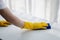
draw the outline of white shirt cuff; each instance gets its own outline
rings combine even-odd
[[[5,0],[0,0],[0,9],[3,9],[7,7],[4,1]]]

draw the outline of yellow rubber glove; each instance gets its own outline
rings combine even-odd
[[[45,22],[33,22],[35,23],[29,22],[24,22],[24,28],[27,29],[32,29],[30,30],[35,29],[47,29],[45,28],[49,25]]]
[[[24,22],[24,28],[27,29],[32,29],[33,27],[33,23],[31,22]]]
[[[6,26],[10,25],[10,23],[4,20],[0,20],[0,27],[8,27]]]
[[[33,29],[47,29],[45,28],[49,25],[45,22],[36,22],[34,23],[33,24]]]

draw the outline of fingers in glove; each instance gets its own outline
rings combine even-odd
[[[10,25],[12,23],[10,23],[6,21],[5,20],[4,24]]]
[[[0,25],[0,27],[7,27],[9,25],[5,24],[1,24],[3,25]]]

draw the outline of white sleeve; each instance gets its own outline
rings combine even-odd
[[[0,9],[3,9],[7,7],[4,1],[5,0],[0,0]]]

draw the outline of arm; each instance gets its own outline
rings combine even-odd
[[[47,23],[43,22],[36,22],[38,23],[34,22],[36,23],[29,22],[25,22],[19,19],[11,13],[9,9],[7,8],[2,9],[0,10],[0,14],[8,21],[13,24],[21,28],[30,29],[47,29],[45,28],[49,25]]]
[[[0,9],[0,13],[5,19],[11,23],[12,23],[17,26],[22,28],[24,23],[25,22],[19,19],[15,16],[13,15],[11,11],[7,8],[3,8],[5,9]]]
[[[25,22],[19,19],[15,16],[14,16],[10,10],[6,7],[4,2],[2,1],[4,0],[0,0],[0,13],[6,20],[15,25],[21,28],[30,29],[37,29],[41,28],[46,29],[46,28],[48,25],[48,24],[44,22],[40,23],[41,22],[37,23],[39,22],[35,23],[37,22],[34,23],[30,22]]]
[[[0,14],[9,22],[19,27],[23,27],[24,22],[16,17],[16,15],[15,17],[12,13],[7,7],[4,0],[0,0]]]

